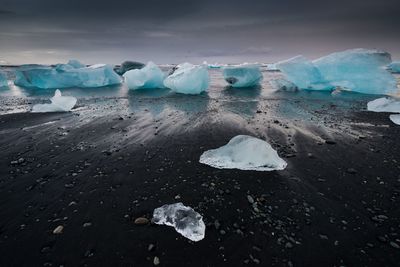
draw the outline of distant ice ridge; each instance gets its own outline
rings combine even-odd
[[[205,238],[205,225],[200,214],[196,212],[190,207],[185,206],[181,203],[176,203],[174,204],[167,204],[155,209],[153,213],[152,221],[157,224],[171,226],[175,228],[175,230],[183,236],[193,241],[199,241]]]
[[[0,87],[3,87],[8,86],[8,80],[6,74],[0,71]]]
[[[393,98],[387,98],[382,98],[376,99],[367,103],[367,108],[369,111],[380,112],[389,112],[400,113],[400,100],[397,100]],[[393,114],[389,116],[390,120],[394,123],[400,125],[400,114]]]
[[[113,69],[110,65],[98,64],[87,67],[78,61],[72,60],[65,64],[58,64],[54,67],[40,66],[21,66],[16,72],[16,78],[14,83],[19,86],[28,87],[33,87],[45,89],[78,87],[82,88],[93,87],[101,87],[111,85],[120,84],[122,81],[121,77],[113,71]]]
[[[78,100],[74,97],[70,96],[62,96],[61,91],[57,89],[55,92],[54,96],[49,100],[51,100],[51,104],[37,104],[33,106],[32,112],[36,113],[41,112],[64,112],[71,111],[72,109],[75,105],[77,101]]]
[[[208,89],[209,83],[209,77],[208,70],[206,65],[200,65],[196,66],[189,63],[185,63],[178,65],[176,70],[164,80],[165,87],[169,88],[173,91],[178,93],[187,94],[199,94]]]
[[[231,86],[236,88],[245,87],[253,87],[259,85],[263,77],[263,76],[260,70],[260,65],[256,64],[243,64],[236,66],[229,66],[223,67],[223,74],[224,78]]]
[[[324,90],[331,90],[338,87],[341,89],[346,90],[369,94],[392,94],[397,92],[397,83],[394,77],[384,68],[391,63],[391,57],[389,53],[377,50],[353,49],[331,54],[313,61],[308,60],[302,56],[298,56],[288,60],[279,62],[276,65],[279,70],[283,72],[287,79],[301,89]]]
[[[392,62],[388,67],[391,72],[396,73],[400,73],[400,61],[395,61],[397,62]]]
[[[123,76],[127,85],[129,89],[145,89],[164,88],[164,81],[165,75],[161,69],[157,65],[150,61],[146,65],[146,66],[141,69],[135,69],[127,71]]]
[[[201,156],[199,162],[220,169],[237,169],[246,170],[265,171],[282,170],[286,168],[287,164],[284,160],[279,157],[277,151],[274,150],[269,143],[257,138],[245,135],[238,135],[233,138],[225,145],[219,148],[206,151]]]

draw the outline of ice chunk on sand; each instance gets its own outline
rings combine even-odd
[[[400,114],[393,114],[389,116],[390,120],[394,123],[398,125],[400,125]]]
[[[284,73],[288,80],[292,82],[302,89],[313,89],[317,90],[324,89],[332,89],[336,87],[346,90],[369,94],[394,94],[397,90],[397,83],[395,79],[385,68],[391,61],[391,57],[389,53],[377,50],[355,49],[334,53],[311,62],[301,56],[285,61],[277,63],[277,67]]]
[[[120,84],[122,81],[121,77],[116,73],[115,73],[110,65],[99,64],[90,66],[89,67],[75,68],[78,64],[76,62],[71,65],[69,64],[59,64],[54,67],[43,66],[21,67],[16,72],[16,78],[14,83],[19,86],[28,87],[33,87],[45,89],[78,87],[82,88],[91,87],[101,87],[111,85]]]
[[[140,69],[136,69],[127,71],[123,76],[127,85],[129,89],[145,89],[164,88],[163,82],[164,82],[165,75],[161,69],[157,65],[152,62],[148,62],[144,68]]]
[[[152,222],[161,225],[165,225],[174,227],[176,231],[185,237],[193,241],[199,241],[204,239],[205,233],[205,225],[200,214],[194,211],[192,208],[185,206],[181,203],[174,203],[176,204],[164,205],[154,210],[153,215]]]
[[[204,91],[208,90],[209,80],[209,76],[206,64],[197,66],[189,63],[184,63],[177,66],[173,73],[167,77],[164,81],[164,85],[169,88],[173,91],[178,93],[189,94],[199,94]]]
[[[391,72],[396,73],[400,73],[400,61],[395,61],[397,62],[392,62],[388,67]]]
[[[146,65],[140,62],[130,61],[125,61],[119,66],[114,67],[114,71],[120,75],[122,75],[128,71],[131,70],[137,69],[141,69]]]
[[[283,61],[276,63],[276,67],[287,77],[287,79],[301,89],[312,89],[317,90],[332,89],[332,85],[329,84],[324,78],[314,64],[304,57],[302,56],[296,56],[296,57]]]
[[[260,70],[260,65],[256,64],[243,64],[245,65],[233,66],[228,66],[223,68],[223,72],[224,78],[231,86],[236,88],[243,87],[253,87],[259,84],[263,77],[263,76]]]
[[[57,89],[54,96],[50,99],[52,103],[50,104],[37,104],[33,106],[32,112],[38,113],[39,112],[66,112],[71,110],[75,105],[77,101],[78,100],[74,97],[70,96],[62,96],[61,91]]]
[[[285,79],[273,79],[275,80],[270,80],[269,82],[273,88],[277,89],[278,90],[293,92],[298,91],[299,89],[295,84]]]
[[[367,108],[369,111],[380,112],[391,112],[400,113],[400,100],[397,100],[393,98],[389,98],[383,97],[384,98],[379,98],[369,102],[368,101]]]
[[[225,145],[219,148],[206,151],[200,156],[200,163],[206,164],[216,168],[225,169],[234,169],[249,170],[264,171],[283,170],[288,165],[285,161],[279,157],[277,152],[272,148],[270,144],[260,139],[254,137],[243,135],[238,135],[233,138]]]
[[[8,86],[8,80],[6,74],[0,71],[0,87],[3,87]]]

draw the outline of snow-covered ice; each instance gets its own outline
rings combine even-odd
[[[225,145],[219,148],[206,151],[201,156],[199,162],[216,168],[225,169],[235,169],[248,170],[265,171],[282,170],[286,168],[287,164],[284,160],[279,157],[277,151],[274,150],[269,143],[257,138],[245,135],[238,135],[233,138]]]
[[[400,113],[400,100],[395,100],[397,99],[386,97],[382,97],[384,98],[379,98],[374,100],[367,103],[367,108],[369,111],[380,112],[391,112]]]
[[[393,114],[389,116],[390,120],[394,123],[398,125],[400,125],[400,114]]]
[[[200,65],[196,66],[189,63],[185,63],[178,65],[176,70],[164,80],[165,87],[169,88],[173,91],[178,93],[187,94],[199,94],[208,89],[209,83],[209,78],[208,69],[206,65]]]
[[[185,237],[193,241],[199,241],[205,238],[205,225],[200,214],[194,211],[191,207],[185,206],[181,203],[176,203],[174,204],[167,204],[155,209],[153,215],[152,222],[161,225],[165,225],[174,227],[176,231]]]
[[[223,68],[223,74],[224,78],[231,86],[236,88],[245,87],[253,87],[259,85],[263,77],[263,76],[260,70],[260,65],[256,64],[245,64],[247,65],[232,66],[228,66]]]
[[[0,71],[0,87],[3,87],[8,86],[8,80],[6,74]]]
[[[396,62],[392,62],[388,67],[391,72],[396,73],[400,73],[400,61],[394,61]]]
[[[23,66],[16,70],[16,78],[14,83],[19,86],[28,87],[33,87],[45,89],[78,87],[82,88],[93,87],[101,87],[111,85],[120,84],[122,81],[121,77],[116,73],[114,71],[110,65],[98,64],[87,67],[80,67],[83,65],[77,61],[71,61],[67,64],[59,64],[54,67],[42,66]]]
[[[121,65],[114,68],[114,71],[120,75],[122,75],[126,72],[130,70],[139,69],[141,69],[146,65],[140,62],[130,61],[124,61]]]
[[[54,96],[49,100],[51,100],[51,104],[37,104],[33,106],[32,112],[38,113],[39,112],[66,112],[71,110],[75,105],[77,101],[78,100],[74,97],[70,96],[62,96],[61,91],[57,89],[55,92]]]
[[[302,89],[308,89],[319,90],[339,88],[346,90],[369,94],[392,94],[397,92],[397,83],[394,77],[386,70],[386,66],[391,63],[391,57],[389,53],[377,50],[357,49],[353,49],[331,54],[313,61],[309,61],[305,57],[301,56],[277,63],[277,67],[283,72],[287,79],[295,84]]]
[[[157,65],[152,62],[148,62],[144,68],[140,69],[135,69],[127,71],[123,76],[127,85],[129,89],[145,89],[164,88],[164,83],[165,75],[161,69]]]

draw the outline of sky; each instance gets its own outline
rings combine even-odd
[[[273,62],[301,54],[313,59],[329,53],[352,48],[374,48],[389,51],[394,59],[400,59],[400,0],[337,0],[333,1],[313,0],[146,0],[139,1],[133,0],[85,0],[0,0],[0,64],[43,63],[47,64],[63,62],[73,58],[88,64],[107,63],[117,64],[127,60],[146,62],[150,60],[160,64],[188,62],[199,63],[206,61],[210,63]]]

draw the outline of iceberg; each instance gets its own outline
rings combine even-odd
[[[199,241],[205,238],[205,225],[200,214],[194,211],[192,208],[185,206],[181,203],[176,203],[174,204],[167,204],[154,210],[153,215],[152,222],[159,225],[165,225],[174,227],[176,231],[185,237],[193,241]]]
[[[148,62],[144,68],[140,69],[136,69],[127,71],[123,76],[127,85],[129,89],[145,89],[164,88],[164,81],[165,75],[161,69],[157,65],[152,62]]]
[[[393,98],[389,98],[383,97],[384,98],[379,98],[374,100],[367,103],[367,109],[368,111],[381,112],[389,112],[400,113],[400,100],[397,100]]]
[[[263,76],[260,70],[260,65],[256,64],[244,64],[237,66],[228,66],[223,68],[223,74],[224,78],[231,86],[236,88],[245,87],[253,87],[259,85],[263,77]]]
[[[120,84],[122,81],[120,76],[116,73],[115,73],[110,65],[98,64],[87,67],[80,67],[79,62],[77,61],[71,61],[67,64],[59,64],[54,67],[44,66],[23,66],[18,69],[15,74],[16,76],[14,83],[19,86],[45,89],[64,88],[77,87],[81,88],[94,87],[101,87],[111,85]]]
[[[287,164],[284,160],[279,157],[277,151],[274,150],[269,143],[257,138],[245,135],[238,135],[233,138],[225,145],[219,148],[206,151],[201,156],[199,162],[220,169],[235,169],[246,170],[265,171],[282,170],[286,168]]]
[[[400,114],[393,114],[389,116],[390,120],[394,123],[398,125],[400,125]]]
[[[146,65],[140,62],[130,61],[125,61],[119,66],[114,67],[114,71],[120,75],[122,75],[128,71],[131,70],[137,69],[141,69]]]
[[[72,109],[75,105],[77,101],[78,100],[74,97],[70,96],[62,96],[61,91],[57,89],[55,92],[54,96],[49,100],[51,100],[51,104],[37,104],[33,106],[32,112],[36,113],[43,112],[64,112],[71,111]]]
[[[394,77],[385,68],[391,61],[391,57],[389,53],[377,50],[357,49],[353,49],[331,54],[313,61],[309,61],[305,57],[301,56],[277,63],[277,67],[281,70],[288,80],[292,82],[301,89],[324,90],[331,90],[335,88],[362,93],[371,94],[394,94],[397,90],[397,83]]]
[[[199,94],[208,89],[209,83],[209,77],[208,70],[206,65],[202,65],[196,66],[189,63],[184,63],[177,66],[173,73],[168,76],[164,81],[165,87],[169,88],[173,91],[178,93],[187,94]]]
[[[0,87],[4,87],[8,86],[8,80],[6,74],[0,71]]]
[[[392,62],[388,67],[391,72],[396,73],[400,73],[400,61],[395,61],[397,62]]]

